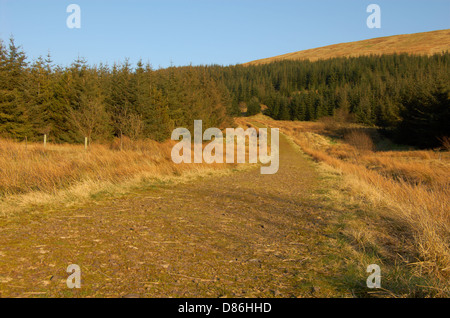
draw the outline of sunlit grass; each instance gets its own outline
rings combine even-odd
[[[449,152],[437,152],[432,150],[386,151],[373,151],[355,144],[351,145],[344,140],[331,140],[325,124],[319,123],[289,121],[285,122],[275,121],[261,115],[251,119],[271,127],[279,127],[283,133],[291,137],[296,144],[300,146],[303,151],[315,159],[328,165],[349,177],[354,193],[363,194],[365,198],[373,203],[389,207],[389,213],[388,217],[396,222],[401,227],[406,227],[414,238],[414,248],[420,257],[415,264],[423,274],[433,275],[437,279],[448,283],[450,276],[450,157]]]

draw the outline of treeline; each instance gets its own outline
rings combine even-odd
[[[353,118],[355,122],[385,128],[401,142],[424,147],[439,146],[439,139],[445,136],[450,136],[450,56],[448,52],[431,56],[391,55],[350,58],[339,58],[314,62],[304,61],[284,61],[255,66],[214,67],[213,72],[216,79],[226,84],[232,96],[234,105],[245,103],[250,114],[258,113],[261,104],[266,106],[265,114],[275,119],[310,121],[338,114],[342,117]]]
[[[316,120],[323,117],[347,114],[357,122],[385,128],[393,133],[400,141],[424,147],[439,146],[439,139],[450,134],[449,128],[450,56],[449,52],[430,56],[391,55],[350,58],[339,58],[314,62],[304,61],[284,61],[258,66],[204,66],[172,67],[156,70],[140,62],[133,68],[128,61],[109,67],[104,65],[90,66],[80,58],[67,67],[54,66],[49,55],[28,65],[24,52],[10,40],[9,46],[0,43],[0,136],[35,139],[45,134],[54,142],[81,142],[85,135],[94,140],[105,140],[124,135],[134,139],[146,137],[160,141],[168,138],[174,127],[192,127],[194,119],[202,119],[205,127],[224,127],[231,124],[230,117],[239,115],[245,106],[248,116],[260,112],[262,105],[265,114],[280,120]]]
[[[224,127],[230,124],[229,109],[231,101],[227,88],[213,79],[207,69],[194,67],[170,68],[155,71],[151,67],[140,62],[133,69],[128,61],[109,67],[103,65],[90,66],[82,59],[77,60],[67,67],[54,66],[50,57],[38,59],[31,64],[27,64],[25,53],[11,41],[7,47],[0,42],[0,136],[28,140],[42,139],[42,135],[46,134],[51,142],[82,142],[86,136],[91,140],[103,141],[123,135],[133,139],[148,138],[160,141],[170,138],[170,134],[175,127],[192,127],[195,119],[202,119],[205,125],[212,127]]]

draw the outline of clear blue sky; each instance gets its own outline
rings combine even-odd
[[[0,0],[0,36],[5,42],[12,34],[31,60],[50,51],[55,63],[68,66],[77,56],[85,57],[90,64],[122,62],[127,56],[133,64],[141,59],[145,62],[149,61],[155,68],[169,66],[172,60],[174,65],[220,64],[228,65],[336,43],[347,42],[383,36],[430,31],[450,28],[450,0],[247,0],[50,0]],[[369,29],[366,25],[366,7],[372,3],[380,5],[382,13],[382,29]],[[81,29],[69,29],[66,25],[66,7],[73,2],[81,7]]]

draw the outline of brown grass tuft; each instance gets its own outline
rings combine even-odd
[[[368,134],[361,131],[355,130],[351,130],[344,135],[344,140],[345,142],[359,150],[364,151],[372,151],[376,148],[371,138]]]
[[[446,136],[445,136],[441,138],[440,139],[441,143],[444,150],[449,151],[450,151],[450,137]]]

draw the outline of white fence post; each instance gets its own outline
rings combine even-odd
[[[88,146],[88,137],[85,137],[85,149],[87,152]]]
[[[47,141],[47,136],[48,135],[44,134],[44,149],[46,147]]]

